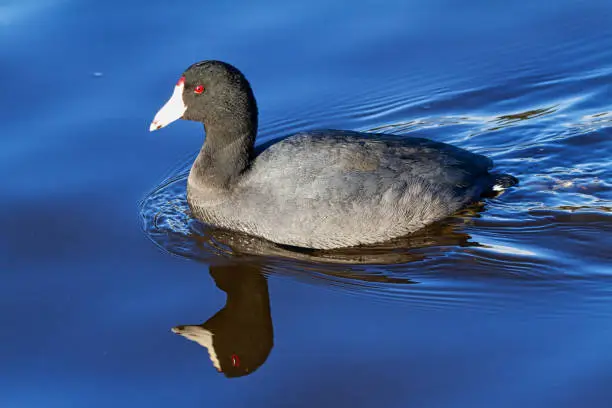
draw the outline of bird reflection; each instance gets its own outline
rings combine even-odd
[[[188,235],[172,232],[160,233],[169,221],[161,218],[153,226],[151,237],[159,246],[175,254],[206,262],[217,287],[227,294],[226,305],[207,321],[198,325],[182,325],[174,327],[172,331],[206,348],[213,366],[227,377],[238,377],[253,374],[267,359],[273,346],[273,330],[267,281],[264,274],[287,275],[323,284],[332,284],[337,287],[374,288],[381,291],[389,284],[413,284],[418,283],[405,274],[394,274],[391,265],[422,260],[434,254],[436,248],[443,254],[445,248],[476,246],[480,244],[470,241],[470,235],[462,231],[462,226],[478,216],[482,206],[474,206],[444,221],[432,225],[412,235],[374,246],[350,248],[324,251],[282,246],[254,237],[234,232],[209,228],[197,222],[185,224],[192,230]],[[376,273],[369,269],[370,264],[389,265],[382,273]]]
[[[219,289],[227,293],[226,305],[207,321],[199,325],[182,325],[174,327],[172,331],[205,347],[208,351],[210,359],[217,370],[228,377],[238,377],[251,374],[265,362],[273,346],[273,327],[271,318],[268,288],[266,279],[261,272],[261,267],[256,264],[233,264],[210,266],[210,273]]]

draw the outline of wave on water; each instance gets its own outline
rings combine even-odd
[[[612,237],[612,170],[609,159],[612,155],[612,113],[598,90],[588,90],[581,95],[570,95],[564,99],[554,95],[534,106],[529,96],[513,101],[514,105],[531,106],[525,110],[450,114],[436,110],[435,106],[462,105],[462,100],[470,97],[472,90],[428,101],[429,115],[385,123],[386,115],[375,115],[378,122],[360,130],[405,135],[415,134],[454,144],[492,157],[500,170],[517,176],[522,184],[498,197],[478,203],[445,220],[409,236],[379,245],[330,251],[312,250],[282,246],[254,237],[208,227],[191,217],[185,194],[186,177],[193,157],[180,163],[161,184],[141,201],[140,212],[145,233],[163,250],[175,255],[212,264],[219,262],[264,260],[266,272],[324,281],[344,287],[351,286],[385,288],[391,283],[427,283],[433,286],[455,285],[486,278],[559,282],[594,277],[612,277],[612,260],[602,249],[602,242]],[[353,116],[357,107],[335,107],[341,117],[343,111]],[[285,121],[277,121],[283,132],[294,128]],[[559,85],[552,83],[529,85],[537,89]],[[268,127],[265,133],[278,135],[281,130]],[[597,89],[602,79],[589,77]],[[403,113],[414,112],[414,106]],[[388,115],[395,118],[398,111]]]

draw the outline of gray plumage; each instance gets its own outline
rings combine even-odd
[[[254,144],[257,125],[256,103],[246,79],[234,67],[215,61],[205,61],[189,68],[185,73],[186,80],[183,96],[187,110],[183,118],[203,121],[207,133],[206,140],[188,178],[188,202],[195,217],[214,226],[246,232],[281,244],[312,248],[327,249],[377,243],[410,233],[452,214],[467,204],[491,192],[496,183],[506,187],[517,182],[512,176],[490,174],[491,159],[450,145],[421,138],[336,130],[320,130],[299,133],[255,149]],[[200,83],[213,90],[208,97],[194,98],[191,90]]]

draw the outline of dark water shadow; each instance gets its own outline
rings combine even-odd
[[[198,325],[181,325],[174,327],[172,331],[206,348],[213,366],[227,377],[238,377],[251,374],[266,361],[273,346],[273,330],[267,281],[259,264],[243,264],[211,265],[210,273],[218,288],[227,294],[225,306],[214,315],[203,323]]]

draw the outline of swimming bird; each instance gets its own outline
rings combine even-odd
[[[258,124],[258,108],[252,89],[245,76],[235,67],[225,62],[210,60],[191,65],[180,77],[170,98],[154,117],[149,130],[157,130],[179,119],[203,122],[206,137],[202,147],[190,170],[187,182],[187,199],[193,216],[211,226],[247,233],[284,245],[309,248],[328,249],[374,244],[409,234],[450,215],[472,202],[516,184],[518,180],[510,175],[490,173],[493,163],[489,158],[451,145],[419,137],[360,132],[347,130],[321,130],[305,131],[255,146]]]

